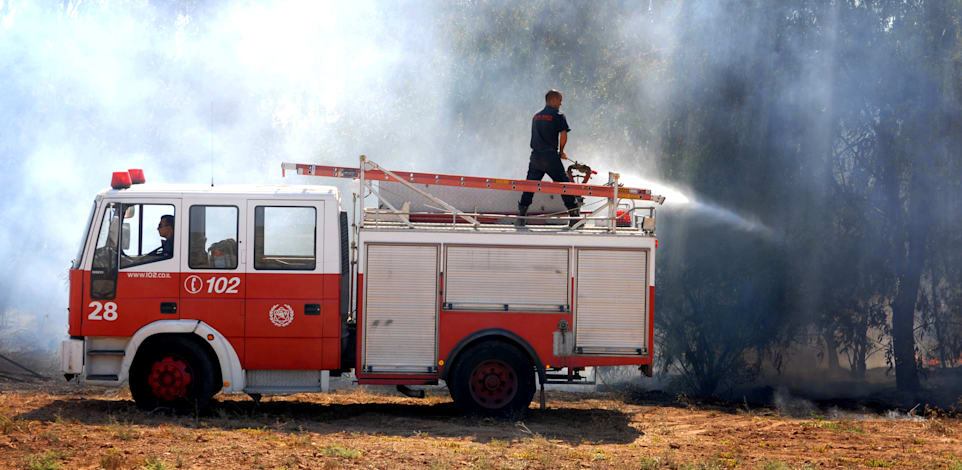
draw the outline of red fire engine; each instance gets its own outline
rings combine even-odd
[[[216,392],[262,395],[328,391],[329,377],[353,372],[358,384],[397,385],[402,392],[414,394],[407,386],[446,383],[456,404],[468,413],[506,415],[526,410],[539,383],[544,406],[544,384],[581,382],[586,366],[636,365],[650,377],[652,364],[655,239],[653,203],[664,199],[645,190],[621,187],[614,172],[605,186],[388,171],[362,157],[359,168],[284,163],[282,169],[296,174],[357,179],[351,224],[336,187],[309,185],[202,186],[145,184],[142,170],[114,173],[112,188],[96,195],[82,244],[70,271],[69,336],[60,349],[65,376],[100,385],[129,385],[135,403],[143,409],[204,407]],[[499,193],[513,206],[520,190],[537,193],[526,227],[515,227],[516,214],[488,207]],[[553,215],[563,193],[602,205],[576,219]]]

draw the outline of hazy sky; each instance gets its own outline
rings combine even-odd
[[[212,2],[86,1],[42,2],[0,0],[0,216],[0,259],[14,261],[0,276],[0,340],[10,345],[13,338],[52,348],[66,329],[66,272],[75,254],[94,195],[108,185],[111,171],[142,167],[150,182],[215,183],[304,183],[308,178],[280,178],[280,162],[289,161],[353,165],[362,153],[390,168],[523,178],[527,155],[530,116],[543,105],[543,93],[550,87],[564,86],[566,111],[573,128],[568,154],[591,163],[604,176],[608,170],[619,170],[630,183],[657,180],[657,110],[666,105],[668,81],[659,78],[676,48],[677,7],[642,5],[550,3],[551,17],[532,18],[513,2]],[[488,47],[503,35],[514,35],[545,54],[522,58],[511,48],[492,52]],[[610,64],[596,51],[612,47],[637,53],[637,62]],[[710,1],[684,22],[711,23],[718,10]],[[632,89],[606,90],[612,72],[627,77]],[[649,137],[640,142],[629,129],[653,127]],[[616,109],[629,119],[610,117]],[[568,82],[558,84],[562,69]]]
[[[0,306],[5,312],[5,330],[30,343],[54,344],[65,330],[66,270],[76,250],[94,195],[108,185],[111,171],[143,167],[149,182],[209,183],[212,175],[217,183],[305,182],[280,179],[281,161],[323,161],[352,164],[361,153],[378,154],[378,150],[411,149],[417,141],[430,144],[430,138],[410,131],[410,126],[388,112],[395,86],[412,87],[419,119],[432,120],[430,111],[441,91],[428,79],[415,82],[409,61],[422,61],[431,32],[413,30],[419,12],[414,4],[405,7],[406,21],[392,22],[395,13],[370,3],[303,2],[195,4],[191,2],[28,2],[2,0],[0,6],[0,150],[2,160],[0,213],[7,222],[0,230],[0,258],[15,261],[0,277]],[[372,127],[347,136],[337,124],[362,117]],[[364,136],[377,135],[373,146]],[[434,65],[416,62],[419,70]]]

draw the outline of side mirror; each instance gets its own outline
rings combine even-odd
[[[130,246],[130,223],[126,222],[122,224],[122,238],[121,236],[123,247],[122,245],[122,250],[125,251],[129,250]]]

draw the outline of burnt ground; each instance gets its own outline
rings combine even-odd
[[[921,407],[911,410],[881,404],[878,398],[825,401],[780,398],[779,406],[757,406],[748,401],[698,401],[679,395],[622,388],[593,393],[549,392],[546,411],[533,406],[521,421],[500,421],[460,416],[444,390],[430,390],[427,399],[408,398],[383,390],[356,389],[330,393],[266,398],[258,405],[246,396],[218,396],[208,412],[179,416],[164,412],[138,412],[126,390],[96,389],[51,380],[43,381],[23,378],[23,382],[0,380],[0,468],[351,468],[510,469],[599,468],[654,469],[922,468],[962,470],[962,420],[956,412]]]

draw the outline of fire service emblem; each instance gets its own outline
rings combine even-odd
[[[269,318],[273,324],[279,327],[285,327],[293,321],[294,317],[294,312],[291,306],[287,304],[276,304],[270,309]]]

